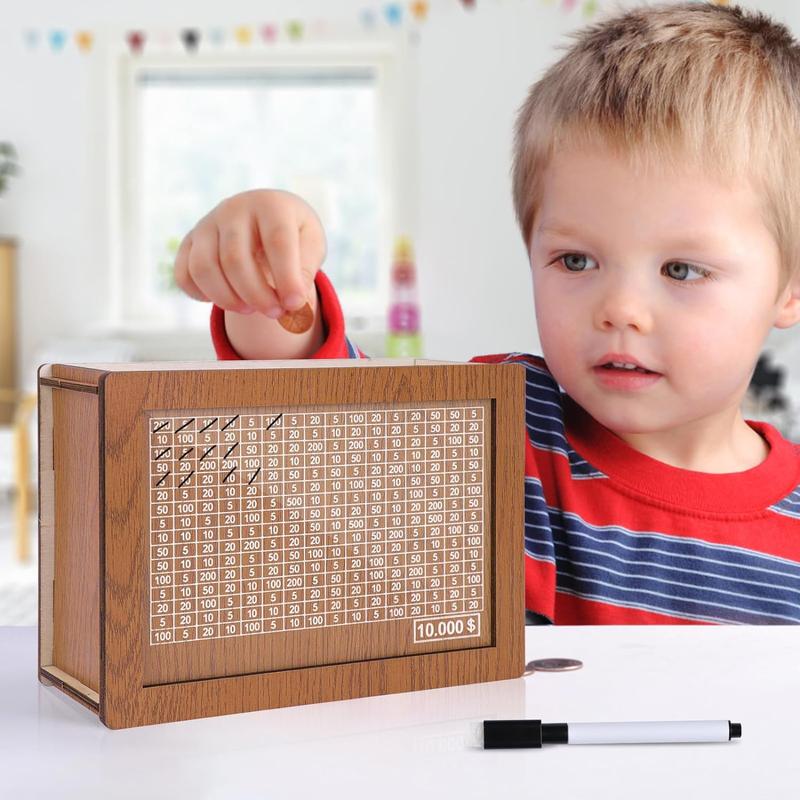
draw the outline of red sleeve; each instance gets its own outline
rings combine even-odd
[[[368,358],[365,354],[346,338],[344,328],[344,320],[339,300],[329,279],[322,270],[318,270],[315,279],[319,307],[321,310],[325,340],[320,348],[309,358]],[[218,360],[234,360],[242,358],[229,341],[225,327],[224,309],[212,303],[210,323],[212,341]]]
[[[500,363],[508,358],[508,353],[494,354],[473,356],[468,362],[475,363]]]

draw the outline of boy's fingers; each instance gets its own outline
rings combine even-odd
[[[309,276],[312,285],[315,275],[325,260],[327,253],[326,239],[321,225],[307,222],[300,227],[300,247],[301,267],[304,277]]]
[[[191,233],[186,235],[180,245],[175,259],[174,270],[175,282],[184,292],[193,298],[200,301],[208,302],[209,298],[201,291],[189,274],[189,256],[191,248]]]
[[[302,307],[307,301],[306,297],[307,291],[301,277],[299,230],[293,218],[273,223],[257,215],[257,226],[263,250],[273,278],[282,307],[290,311],[294,311]]]
[[[218,235],[216,226],[206,225],[193,233],[191,250],[189,254],[188,273],[198,288],[202,292],[217,305],[228,310],[239,311],[246,305],[229,284],[223,273],[218,261]]]
[[[251,233],[246,224],[241,223],[231,224],[219,229],[219,258],[224,275],[238,296],[250,307],[265,313],[272,309],[280,307],[280,302],[273,288],[268,284],[265,272],[259,268],[251,252]]]
[[[327,244],[323,226],[315,212],[310,207],[306,206],[301,210],[300,221],[300,264],[301,278],[306,289],[306,296],[310,298],[316,296],[315,277],[327,255]]]

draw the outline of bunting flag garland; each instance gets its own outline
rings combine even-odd
[[[310,39],[323,39],[335,33],[338,20],[315,19],[307,20],[293,18],[286,21],[235,25],[230,30],[217,25],[204,32],[195,27],[185,27],[176,31],[132,29],[123,33],[123,39],[132,55],[142,55],[147,42],[164,49],[182,48],[188,54],[194,54],[206,47],[218,48],[227,44],[247,47],[257,42],[269,46],[284,38],[292,43]],[[361,7],[357,13],[357,21],[364,32],[408,28],[408,42],[417,45],[422,25],[427,21],[434,6],[434,0],[412,0],[389,2],[377,0]],[[38,50],[41,42],[53,53],[66,51],[71,41],[79,52],[87,54],[96,49],[97,33],[90,30],[82,29],[70,33],[58,27],[45,31],[27,29],[22,32],[23,42],[28,50]],[[584,18],[591,18],[597,11],[600,0],[570,0],[518,0],[538,3],[549,7],[557,5],[564,14],[572,13],[579,5]],[[481,6],[476,0],[459,0],[460,8],[479,18]],[[728,5],[728,0],[709,0],[716,5]],[[494,0],[495,4],[506,0]],[[438,0],[442,5],[446,0]]]

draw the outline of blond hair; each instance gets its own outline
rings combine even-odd
[[[781,256],[782,291],[800,269],[800,152],[797,135],[800,130],[800,47],[787,27],[756,11],[701,2],[682,2],[640,6],[605,16],[600,21],[568,34],[576,43],[556,46],[569,49],[531,88],[516,118],[512,172],[514,209],[527,249],[541,202],[543,174],[553,152],[561,148],[605,146],[636,170],[653,166],[668,170],[693,169],[726,182],[745,177],[760,195],[763,221],[774,237]]]

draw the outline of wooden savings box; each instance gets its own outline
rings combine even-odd
[[[524,371],[520,365],[465,364],[409,359],[46,364],[39,366],[40,509],[39,677],[92,710],[111,729],[286,706],[519,677],[524,669],[523,509]]]

